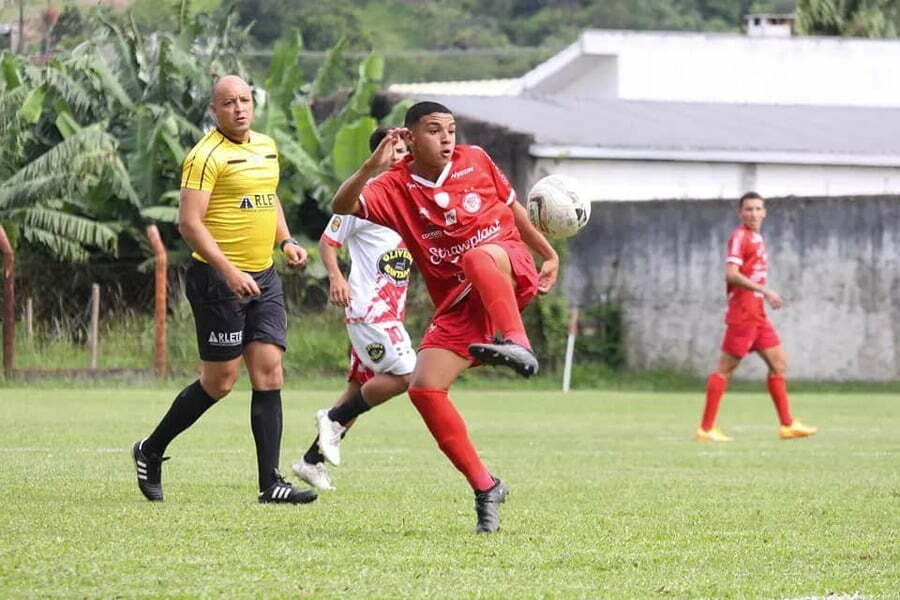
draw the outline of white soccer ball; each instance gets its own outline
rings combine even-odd
[[[564,175],[552,174],[542,178],[535,183],[528,192],[526,206],[530,221],[543,233],[551,237],[566,238],[573,236],[585,227],[590,217],[591,207],[577,179]]]

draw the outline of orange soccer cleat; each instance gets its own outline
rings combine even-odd
[[[795,419],[787,426],[779,426],[779,437],[782,439],[791,439],[811,436],[817,432],[817,427],[804,425],[799,420]]]
[[[730,442],[734,439],[724,434],[724,433],[720,428],[716,427],[706,430],[698,427],[695,434],[694,439],[698,441],[711,442]]]

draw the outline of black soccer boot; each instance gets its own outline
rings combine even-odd
[[[274,471],[275,482],[265,490],[259,493],[258,499],[259,503],[307,504],[317,499],[318,495],[314,490],[300,489],[293,486],[287,482],[277,469]]]
[[[156,455],[147,455],[143,452],[142,447],[143,440],[139,440],[133,444],[132,451],[133,459],[136,471],[138,487],[146,498],[151,501],[163,501],[163,492],[161,482],[161,468],[162,462],[169,459],[169,457],[160,457]]]
[[[538,372],[539,364],[532,351],[509,340],[502,340],[496,337],[492,343],[478,343],[469,345],[468,352],[478,361],[486,365],[507,366],[526,378],[533,376]]]
[[[504,502],[509,492],[507,486],[499,479],[492,477],[495,483],[490,489],[475,493],[475,507],[477,518],[476,533],[494,533],[500,529],[499,512],[499,504]]]

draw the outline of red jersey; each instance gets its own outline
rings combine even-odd
[[[387,171],[369,181],[361,192],[359,199],[362,206],[357,216],[390,228],[399,234],[412,254],[415,262],[422,274],[435,307],[441,309],[452,306],[468,292],[471,286],[465,278],[459,261],[464,253],[480,245],[502,241],[522,241],[510,206],[516,199],[515,192],[502,172],[481,148],[474,146],[456,146],[450,160],[434,183],[410,172],[411,154]]]
[[[738,265],[740,273],[760,285],[765,285],[767,278],[767,257],[765,244],[761,235],[742,225],[733,231],[729,237],[726,262]],[[728,306],[725,323],[735,325],[766,321],[763,294],[737,285],[726,284]]]

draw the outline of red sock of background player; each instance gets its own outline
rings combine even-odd
[[[408,393],[413,404],[418,411],[442,451],[459,471],[463,473],[475,491],[483,491],[491,488],[494,484],[491,474],[483,464],[469,438],[464,421],[449,398],[447,391],[439,388],[409,388]]]
[[[777,412],[781,425],[785,426],[789,426],[793,420],[790,411],[789,402],[786,387],[786,382],[783,376],[779,375],[769,375],[767,379],[767,386]]]
[[[723,377],[717,373],[713,373],[708,376],[706,391],[706,402],[700,428],[705,431],[709,431],[714,425],[720,401],[727,387],[728,381]]]
[[[462,259],[462,267],[465,275],[477,291],[488,314],[495,328],[500,331],[503,338],[530,349],[531,345],[528,339],[515,296],[515,291],[509,277],[499,268],[494,259],[487,251],[475,249],[466,253]]]

